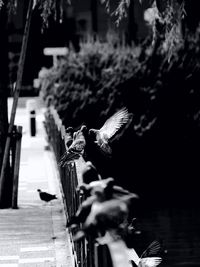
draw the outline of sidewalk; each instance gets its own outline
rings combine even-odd
[[[29,118],[26,109],[23,105],[19,106],[14,124],[23,126],[22,146],[20,167],[19,180],[18,203],[19,209],[15,210],[11,209],[4,209],[0,210],[0,267],[43,267],[73,267],[74,265],[72,258],[72,251],[68,232],[67,232],[63,205],[54,158],[52,152],[44,149],[47,144],[45,137],[45,133],[42,122],[44,118],[42,108],[37,109],[36,119],[37,133],[35,137],[31,137],[29,131]],[[39,188],[50,193],[57,195],[58,199],[47,204],[42,202],[37,191]],[[11,101],[9,98],[9,111],[11,106]]]

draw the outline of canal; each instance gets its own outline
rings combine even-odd
[[[136,230],[141,231],[135,239],[135,246],[139,255],[154,239],[161,240],[163,247],[163,260],[160,266],[170,267],[173,266],[200,266],[200,210],[196,207],[174,207],[162,208],[144,207],[138,212],[138,216],[136,220]]]

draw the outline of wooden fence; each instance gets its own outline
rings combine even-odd
[[[85,197],[76,190],[77,186],[82,183],[81,171],[84,165],[84,160],[85,159],[81,158],[75,162],[65,166],[64,168],[59,166],[58,167],[62,189],[63,199],[67,221],[75,214],[79,206]],[[99,245],[95,243],[90,239],[77,242],[73,242],[73,238],[74,230],[69,229],[73,250],[73,254],[75,259],[75,263],[76,267],[112,267],[111,257],[110,256],[109,251],[106,245]],[[45,116],[45,121],[44,123],[47,135],[48,140],[54,151],[57,162],[58,162],[65,151],[65,128],[62,123],[55,109],[51,107],[46,111]]]

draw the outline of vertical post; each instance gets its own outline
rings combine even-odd
[[[31,136],[35,136],[36,134],[36,111],[37,107],[36,102],[34,99],[30,99],[29,101],[28,99],[26,105],[29,118],[29,122],[30,134]]]
[[[4,1],[3,0],[4,4],[0,9],[0,31],[1,35],[0,40],[0,166],[2,166],[3,159],[8,128],[8,114],[7,110],[8,110],[7,104],[8,92],[9,88],[8,83],[8,70],[9,72],[8,65],[8,26],[7,28],[8,22],[6,2],[8,1]],[[5,172],[8,178],[5,185],[6,190],[5,188],[6,193],[1,197],[3,198],[2,205],[0,202],[0,208],[5,208],[10,207],[10,204],[11,194],[10,190],[7,190],[7,186],[11,183],[10,179],[11,180],[9,164],[8,163],[6,167],[5,165]]]
[[[2,203],[2,196],[4,188],[5,179],[6,173],[6,169],[9,155],[10,147],[10,140],[11,142],[10,135],[12,133],[15,117],[18,101],[20,91],[22,83],[22,78],[24,67],[25,58],[29,33],[31,18],[32,14],[33,0],[29,0],[29,4],[28,8],[26,21],[23,38],[22,43],[21,51],[19,61],[19,67],[17,73],[17,79],[15,87],[14,98],[11,113],[10,122],[8,130],[8,135],[6,141],[2,165],[0,177],[0,206]]]
[[[15,161],[16,145],[16,139],[15,137],[17,133],[17,128],[15,124],[13,127],[13,129],[11,139],[11,143],[10,147],[11,157],[12,155],[10,164],[11,170],[11,172],[12,184],[13,182],[14,169]]]
[[[19,172],[20,163],[21,149],[21,145],[22,131],[22,127],[20,126],[17,127],[16,145],[15,156],[14,167],[13,184],[12,202],[12,207],[13,209],[17,209],[18,190]]]

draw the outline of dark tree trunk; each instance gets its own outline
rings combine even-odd
[[[0,47],[0,168],[2,167],[2,163],[4,151],[5,144],[7,135],[8,125],[7,103],[8,89],[8,45],[7,22],[7,15],[6,4],[4,0],[4,4],[2,7],[0,11],[0,32],[1,36]],[[0,205],[1,208],[5,208],[10,207],[11,203],[12,189],[11,181],[11,177],[9,174],[9,165],[6,172],[6,179],[3,196]]]
[[[132,45],[132,42],[137,43],[137,35],[136,37],[137,26],[135,21],[134,12],[134,1],[131,1],[130,4],[129,8],[128,25],[128,33],[127,40],[128,44]]]
[[[91,0],[91,12],[92,26],[92,30],[94,35],[96,35],[98,32],[98,5],[97,0]]]

